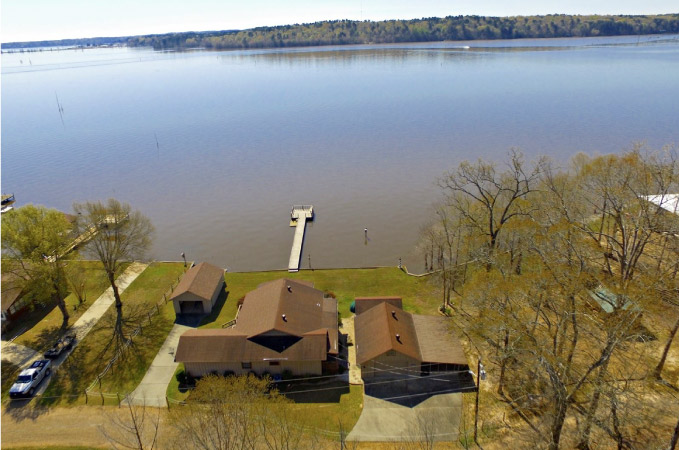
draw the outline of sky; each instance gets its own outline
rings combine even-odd
[[[365,20],[409,19],[427,17],[444,17],[450,15],[474,15],[497,16],[560,14],[655,14],[679,12],[679,4],[673,0],[513,0],[357,0],[140,0],[0,0],[0,42],[47,40],[73,38],[122,36],[187,31],[239,29],[340,19]]]

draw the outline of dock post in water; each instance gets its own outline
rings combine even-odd
[[[306,222],[308,220],[313,220],[314,215],[313,206],[309,205],[296,205],[292,207],[291,216],[291,225],[296,227],[291,251],[288,269],[289,272],[295,272],[299,271],[301,253],[304,237]]]

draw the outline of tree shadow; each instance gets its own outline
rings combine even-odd
[[[342,395],[350,393],[350,386],[348,382],[345,378],[332,378],[330,379],[323,379],[307,381],[303,380],[290,380],[278,382],[276,386],[280,393],[296,403],[339,403]]]
[[[384,400],[403,406],[412,408],[429,399],[438,395],[456,393],[474,392],[476,388],[472,375],[467,371],[451,373],[433,373],[427,376],[403,376],[397,379],[375,379],[364,383],[364,389],[365,395]]]

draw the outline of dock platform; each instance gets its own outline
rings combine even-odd
[[[291,226],[295,226],[295,232],[289,261],[288,272],[298,272],[300,263],[302,247],[303,243],[306,224],[306,220],[313,220],[314,214],[313,206],[309,205],[296,205],[292,207],[291,216]]]

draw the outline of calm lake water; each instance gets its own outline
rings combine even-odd
[[[286,50],[172,53],[140,49],[65,50],[2,55],[2,191],[16,193],[17,204],[34,203],[69,211],[73,202],[117,197],[148,214],[158,230],[151,258],[177,260],[184,251],[189,260],[210,261],[236,271],[286,268],[294,229],[288,226],[292,204],[314,204],[316,221],[308,227],[301,267],[308,267],[309,254],[313,268],[396,265],[400,256],[412,271],[422,271],[423,261],[416,248],[419,233],[439,195],[434,180],[465,159],[487,158],[502,159],[510,148],[519,147],[529,159],[544,153],[563,163],[577,152],[620,152],[640,140],[655,148],[679,142],[679,36],[435,43],[379,46],[328,47]]]

